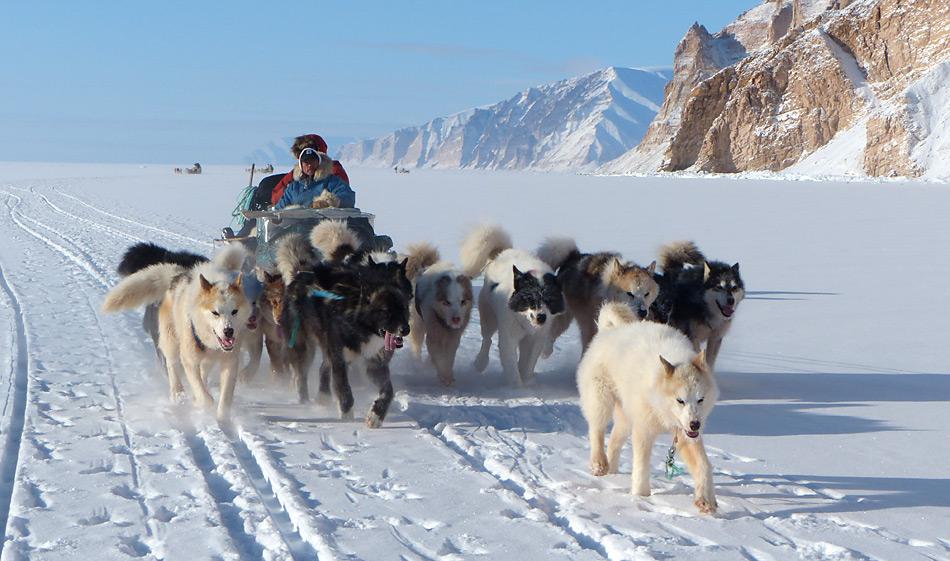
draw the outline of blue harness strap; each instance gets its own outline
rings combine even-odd
[[[335,293],[321,289],[313,289],[309,292],[310,296],[317,297],[333,301],[343,300],[344,297]],[[301,326],[300,315],[295,315],[294,321],[291,330],[290,337],[288,343],[288,348],[295,348],[299,330]]]

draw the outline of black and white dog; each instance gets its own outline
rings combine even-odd
[[[487,367],[493,336],[497,330],[499,337],[499,353],[504,372],[509,381],[523,384],[533,379],[536,364],[548,342],[553,316],[565,312],[564,299],[551,267],[529,252],[514,249],[507,233],[497,226],[482,226],[469,233],[463,241],[461,252],[463,272],[472,279],[484,270],[484,282],[477,298],[483,341],[474,365],[477,371],[483,371]]]
[[[662,248],[658,259],[664,273],[656,277],[661,290],[650,311],[656,321],[668,324],[678,329],[688,336],[696,351],[706,342],[705,361],[713,369],[724,337],[729,329],[737,307],[745,295],[744,284],[739,272],[739,263],[731,265],[718,261],[708,261],[695,244],[690,241],[670,243]]]

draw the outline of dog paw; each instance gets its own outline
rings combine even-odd
[[[379,428],[382,424],[382,419],[376,413],[371,411],[367,415],[365,420],[368,428]]]
[[[452,386],[454,383],[454,376],[450,375],[444,376],[439,374],[438,378],[441,383],[445,386]]]
[[[709,500],[703,497],[699,497],[695,499],[694,504],[696,506],[700,513],[705,514],[711,515],[716,513],[718,507],[717,503],[714,498]]]
[[[608,472],[608,464],[606,459],[600,459],[596,460],[593,460],[591,464],[591,471],[592,475],[597,476],[605,476]]]
[[[489,358],[487,354],[479,354],[476,358],[473,364],[474,369],[478,372],[484,372],[487,367]]]
[[[352,409],[349,410],[344,412],[342,411],[340,412],[339,417],[340,419],[345,421],[349,421],[354,419],[354,414],[352,410]]]
[[[318,405],[325,406],[331,405],[333,400],[332,398],[332,394],[328,392],[319,392],[316,398],[316,402]]]

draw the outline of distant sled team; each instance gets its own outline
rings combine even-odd
[[[212,258],[141,243],[129,248],[118,267],[123,280],[107,294],[103,309],[109,312],[145,307],[144,325],[167,372],[171,399],[183,398],[182,375],[188,382],[197,406],[213,405],[206,378],[213,369],[222,371],[217,416],[227,418],[238,378],[245,381],[257,374],[265,347],[274,378],[289,377],[299,403],[310,401],[308,378],[318,353],[322,356],[316,400],[335,404],[342,419],[354,416],[350,373],[363,372],[379,390],[364,419],[369,428],[382,425],[394,395],[389,363],[407,336],[414,356],[421,357],[424,347],[441,383],[454,384],[456,355],[477,300],[482,339],[473,367],[480,372],[488,367],[493,340],[497,337],[501,369],[510,384],[531,384],[539,359],[553,354],[558,337],[575,321],[580,331],[582,356],[577,376],[582,411],[589,424],[592,474],[616,473],[621,448],[632,435],[634,455],[633,493],[649,495],[649,457],[656,435],[668,431],[696,481],[696,505],[701,512],[714,513],[717,505],[701,434],[718,394],[713,370],[723,342],[745,292],[738,265],[708,260],[692,242],[676,242],[661,248],[658,258],[644,267],[613,252],[583,253],[570,238],[548,238],[535,253],[515,248],[509,235],[500,226],[481,225],[463,237],[460,267],[444,260],[429,242],[411,245],[404,256],[362,245],[360,236],[343,221],[325,220],[306,234],[288,234],[279,240],[273,269],[252,266],[241,246],[231,245]],[[249,353],[247,364],[239,371],[240,351]],[[612,420],[613,428],[605,451],[606,428]],[[472,279],[484,279],[476,295]]]

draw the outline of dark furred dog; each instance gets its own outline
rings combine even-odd
[[[661,249],[660,258],[663,274],[656,277],[660,285],[660,293],[651,310],[656,321],[669,324],[686,334],[697,352],[706,341],[705,359],[710,368],[714,367],[723,339],[729,328],[737,307],[745,295],[744,284],[740,275],[738,262],[732,265],[717,261],[708,261],[692,241],[671,243]]]
[[[336,398],[341,418],[351,418],[354,400],[348,377],[350,367],[365,368],[368,376],[380,391],[366,418],[367,425],[372,428],[380,426],[394,397],[387,359],[381,360],[383,353],[393,350],[409,332],[411,285],[406,277],[405,263],[376,263],[368,256],[366,264],[321,262],[298,274],[288,288],[288,304],[283,322],[287,325],[296,325],[297,337],[312,337],[319,343],[329,367],[329,380],[321,376],[320,393],[328,396],[331,387]],[[301,401],[308,399],[306,375],[294,374]]]
[[[596,320],[602,306],[607,302],[620,302],[626,305],[641,319],[645,319],[660,289],[654,279],[655,262],[646,267],[641,267],[635,263],[623,260],[617,252],[582,253],[572,238],[547,238],[539,248],[537,253],[540,259],[557,271],[557,282],[563,292],[568,312],[556,318],[544,356],[549,356],[553,351],[553,343],[569,326],[572,319],[577,321],[581,336],[582,351],[586,350],[598,329]]]

